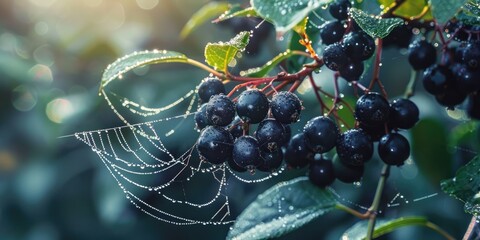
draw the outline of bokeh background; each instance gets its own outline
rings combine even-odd
[[[181,52],[202,62],[205,43],[229,39],[235,33],[227,27],[210,24],[203,25],[184,40],[179,39],[179,32],[191,14],[209,1],[200,0],[1,0],[0,6],[0,239],[56,240],[65,239],[223,239],[226,235],[229,226],[194,226],[180,227],[160,222],[142,213],[131,205],[99,159],[88,147],[71,137],[59,138],[76,132],[117,126],[121,124],[97,91],[104,67],[119,57],[132,52],[145,49],[167,49]],[[459,238],[466,228],[469,218],[463,211],[460,203],[444,195],[435,184],[424,178],[413,162],[401,169],[394,169],[386,193],[384,206],[399,193],[410,200],[435,193],[437,196],[413,203],[400,202],[400,207],[385,209],[389,218],[404,215],[424,215]],[[137,72],[135,77],[145,80],[129,89],[131,82],[115,85],[118,89],[143,101],[167,101],[182,96],[180,89],[193,88],[206,74],[197,69],[174,66]],[[344,213],[332,213],[313,222],[305,227],[286,236],[285,239],[338,239],[343,231],[357,221]],[[386,49],[383,76],[393,96],[401,95],[410,72],[397,69],[408,68],[403,51]],[[379,165],[373,162],[361,187],[338,183],[334,186],[344,198],[346,204],[367,206],[373,196]],[[289,172],[274,180],[255,185],[234,184],[232,207],[237,214],[262,191],[277,181],[306,173],[302,170]],[[239,61],[238,68],[256,66],[282,51],[285,42],[275,43],[275,34],[271,30],[259,51],[246,56]],[[439,118],[446,130],[463,120],[453,119],[443,108],[437,107],[432,98],[420,93],[413,99],[421,108],[422,116]],[[384,237],[387,239],[435,239],[439,237],[425,229],[409,228]],[[303,97],[307,109],[315,107],[314,97],[308,90]],[[460,151],[459,161],[471,157],[471,153]],[[317,113],[312,110],[304,114],[303,122]]]

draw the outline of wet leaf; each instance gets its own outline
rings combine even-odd
[[[294,1],[288,0],[251,0],[251,5],[260,16],[272,22],[275,27],[277,32],[281,34],[285,33],[291,29],[307,17],[310,12],[321,6],[331,2],[331,0],[298,0]]]
[[[214,22],[218,22],[222,21],[236,17],[257,17],[258,15],[254,9],[250,7],[251,8],[242,9],[242,8],[238,6],[234,6],[232,7],[226,11],[216,19],[215,18]]]
[[[292,51],[288,50],[286,52],[282,53],[281,53],[271,60],[266,63],[261,67],[260,67],[249,69],[245,71],[240,72],[241,76],[258,77],[263,77],[267,75],[273,68],[279,64],[285,59],[290,58],[288,57],[292,56]]]
[[[466,212],[476,216],[480,216],[480,156],[477,156],[464,166],[459,169],[456,174],[454,178],[442,181],[441,183],[441,187],[443,191],[451,196],[456,198],[461,201],[465,203],[464,209]]]
[[[423,14],[424,9],[428,7],[428,0],[406,0],[394,11],[393,12],[394,15],[406,18],[416,17],[422,14]],[[378,0],[379,4],[383,5],[384,7],[384,11],[396,1],[394,0]],[[432,20],[433,18],[430,8],[427,11],[420,19],[425,20]]]
[[[350,8],[350,13],[352,17],[363,30],[373,38],[383,38],[387,36],[394,28],[403,24],[404,22],[401,18],[381,18],[378,16],[370,15],[366,13],[359,9],[354,8]]]
[[[135,68],[146,65],[153,64],[173,62],[182,62],[186,63],[188,59],[184,54],[176,52],[164,50],[155,50],[151,51],[147,51],[135,52],[132,54],[127,55],[117,60],[108,66],[103,73],[100,87],[100,91],[112,81],[116,79],[123,74]]]
[[[246,31],[238,33],[234,38],[227,42],[208,43],[205,49],[205,54],[206,62],[211,66],[222,71],[226,72],[229,64],[235,57],[237,53],[243,51],[247,45],[249,41],[250,33]]]
[[[448,136],[444,126],[440,121],[432,118],[427,118],[422,120],[411,130],[412,136],[412,140],[411,144],[412,148],[412,156],[421,173],[429,179],[433,184],[438,186],[441,180],[452,176],[452,156],[448,149]]]
[[[193,30],[207,21],[214,18],[221,14],[230,9],[230,4],[226,2],[209,2],[191,16],[189,20],[185,25],[181,31],[180,36],[183,39],[187,37]]]
[[[323,190],[315,186],[305,177],[300,177],[287,182],[283,182],[276,185],[257,197],[257,199],[248,206],[237,219],[233,227],[228,234],[227,239],[262,239],[278,237],[294,230],[335,208],[336,201],[332,193],[328,190]]]
[[[461,8],[467,1],[468,0],[430,0],[431,10],[433,15],[438,23],[443,24],[445,23],[452,18],[459,12]]]
[[[375,228],[373,235],[373,238],[376,238],[394,231],[399,228],[409,226],[425,226],[428,222],[427,218],[421,217],[403,217],[398,219],[390,220],[382,220],[380,219],[376,221]],[[357,223],[351,227],[342,235],[342,239],[357,240],[361,240],[366,239],[367,233],[367,229],[368,221],[364,220]]]

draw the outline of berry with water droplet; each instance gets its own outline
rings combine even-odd
[[[195,114],[194,117],[196,128],[197,130],[201,130],[205,128],[206,126],[211,125],[211,123],[208,119],[206,113],[206,104],[203,104],[198,110]]]
[[[269,118],[264,120],[258,125],[255,135],[258,140],[261,149],[267,151],[271,152],[276,151],[284,144],[285,140],[285,129],[282,123],[274,119]]]
[[[336,178],[342,182],[346,183],[350,183],[359,182],[361,179],[363,175],[364,171],[364,165],[357,166],[347,165],[342,162],[339,159],[337,155],[332,161],[335,175]]]
[[[419,70],[424,69],[434,64],[436,60],[436,50],[434,46],[430,43],[425,40],[417,40],[409,45],[408,54],[408,60],[410,64],[414,70]]]
[[[260,164],[260,154],[259,143],[256,138],[247,135],[239,137],[234,143],[233,146],[233,160],[239,167],[243,168],[250,169],[254,168]]]
[[[373,155],[373,143],[367,134],[361,129],[351,129],[341,134],[337,141],[336,149],[339,158],[344,164],[354,166],[361,166],[367,161],[371,159]]]
[[[283,153],[281,149],[277,149],[277,150],[272,152],[266,151],[261,151],[261,162],[257,168],[259,170],[265,172],[271,172],[279,168],[281,165],[283,161]]]
[[[330,118],[323,116],[318,116],[308,121],[305,125],[303,131],[305,135],[306,141],[307,146],[314,152],[319,153],[324,153],[329,151],[335,147],[336,141],[340,133],[340,132],[337,126]]]
[[[375,44],[374,39],[363,31],[356,31],[352,32],[344,36],[343,42],[344,50],[347,56],[353,61],[357,62],[366,60],[372,56],[375,50]]]
[[[268,99],[265,94],[257,89],[251,89],[242,92],[238,98],[236,105],[236,111],[239,117],[245,122],[253,124],[259,123],[261,121],[265,118],[268,112],[269,108],[269,103]]]
[[[434,95],[440,94],[444,94],[449,85],[454,85],[454,77],[452,73],[448,67],[440,65],[434,65],[426,69],[423,74],[423,85],[426,91]]]
[[[340,76],[346,80],[347,82],[358,81],[363,73],[364,71],[364,66],[363,62],[359,61],[360,62],[350,62],[345,65],[339,70]]]
[[[392,102],[390,106],[389,121],[389,126],[392,128],[411,129],[419,120],[419,110],[415,103],[408,99],[397,99]]]
[[[333,17],[339,20],[346,20],[348,17],[348,10],[351,6],[351,4],[349,0],[336,0],[329,5],[329,11],[332,16]]]
[[[203,160],[213,164],[220,164],[226,161],[232,157],[232,148],[233,138],[229,132],[222,127],[212,126],[207,126],[201,133],[197,141],[197,145],[196,147],[200,157]]]
[[[480,43],[478,42],[469,42],[463,51],[463,56],[462,60],[470,69],[475,70],[479,68],[480,62]]]
[[[332,44],[341,40],[346,30],[343,23],[339,21],[330,21],[325,23],[320,26],[320,35],[323,44],[328,45]]]
[[[309,150],[306,144],[306,141],[304,133],[298,133],[291,138],[285,150],[285,155],[284,153],[286,163],[291,167],[296,168],[301,168],[307,166],[310,160],[314,154]]]
[[[383,162],[389,165],[395,165],[399,166],[404,164],[404,163],[408,158],[410,154],[410,148],[408,140],[403,136],[397,133],[391,133],[382,137],[378,145],[378,153]]]
[[[220,95],[216,95],[212,96],[207,104],[206,108],[206,112],[207,118],[213,125],[222,126],[226,126],[232,122],[235,116],[235,106],[231,99],[226,96],[222,94]]]
[[[225,94],[225,88],[222,82],[218,78],[214,77],[208,77],[204,79],[203,80],[198,89],[198,94],[200,99],[202,103],[206,103],[210,100],[211,96],[219,94]]]
[[[334,44],[329,45],[324,49],[323,56],[323,60],[325,64],[326,67],[334,71],[338,71],[340,69],[348,63],[348,58],[344,50],[342,45],[338,43],[334,43]]]
[[[363,95],[357,100],[354,113],[356,120],[366,125],[372,126],[375,125],[381,125],[385,124],[388,120],[390,107],[388,102],[383,96],[375,92],[371,92]]]
[[[317,186],[323,188],[327,187],[333,183],[335,179],[335,175],[333,166],[331,161],[330,160],[326,160],[320,159],[322,160],[316,160],[311,163],[309,169],[308,176],[311,182]]]
[[[299,98],[293,93],[285,91],[281,91],[274,95],[272,99],[270,104],[271,112],[275,119],[280,122],[284,124],[288,124],[296,122],[299,120],[302,108],[302,104]]]

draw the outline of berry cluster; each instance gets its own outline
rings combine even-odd
[[[320,27],[320,35],[323,44],[327,45],[323,52],[323,61],[328,68],[334,71],[338,71],[341,77],[350,82],[358,80],[364,71],[364,66],[363,62],[372,56],[375,50],[375,44],[374,39],[360,29],[353,27],[354,23],[352,19],[347,23],[348,9],[351,5],[349,1],[343,0],[339,1],[336,1],[329,6],[329,12],[336,20],[327,22]],[[349,25],[349,27],[344,27]]]
[[[290,140],[290,124],[298,121],[302,107],[300,99],[294,94],[290,92],[277,92],[270,101],[264,93],[257,89],[249,89],[242,92],[234,101],[225,95],[225,87],[218,78],[205,78],[198,90],[200,101],[205,102],[195,114],[196,128],[202,131],[197,142],[197,150],[201,159],[213,164],[220,164],[227,162],[231,169],[238,172],[257,169],[261,171],[270,172],[280,167],[283,161],[282,147]],[[251,124],[257,124],[256,131],[250,136],[249,131]]]
[[[435,47],[430,43],[425,40],[414,40],[409,47],[408,60],[413,69],[418,71],[423,69],[423,85],[426,91],[435,96],[436,101],[441,105],[449,108],[453,108],[462,103],[468,96],[467,108],[467,112],[470,117],[474,119],[480,119],[480,109],[479,105],[480,99],[480,42],[476,41],[463,42],[456,46],[450,47],[444,46],[441,56],[440,63],[437,64],[437,53]]]
[[[323,116],[316,117],[307,122],[302,133],[295,135],[291,140],[286,150],[286,161],[291,165],[296,166],[310,164],[309,178],[315,184],[321,187],[329,186],[336,178],[345,183],[360,181],[364,171],[364,163],[372,158],[374,151],[374,142],[378,142],[377,151],[382,161],[389,165],[403,165],[410,155],[410,148],[408,140],[402,135],[397,132],[401,129],[408,129],[413,127],[419,119],[419,110],[413,102],[407,99],[398,99],[389,104],[383,96],[377,93],[368,93],[358,98],[354,114],[359,126],[341,133],[336,125],[330,118]],[[329,152],[335,146],[337,155],[333,161],[321,160],[312,160],[314,155]],[[297,155],[293,158],[289,158],[288,150]]]

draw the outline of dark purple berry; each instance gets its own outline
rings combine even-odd
[[[251,136],[248,135],[240,137],[234,142],[232,155],[234,161],[239,167],[249,169],[253,168],[259,165],[261,161],[259,145],[258,140]]]
[[[329,11],[332,16],[333,17],[339,20],[344,20],[348,18],[348,10],[351,6],[351,4],[349,0],[336,0],[329,5]]]
[[[343,162],[339,160],[338,156],[332,160],[335,176],[336,178],[342,182],[346,183],[350,183],[359,182],[361,179],[363,175],[364,171],[364,165],[356,166],[347,165],[343,163]]]
[[[375,50],[375,44],[374,39],[363,31],[354,31],[356,32],[351,32],[344,37],[343,42],[344,50],[347,56],[352,60],[357,62],[366,60],[372,56]]]
[[[283,159],[283,153],[281,149],[277,149],[279,150],[273,152],[265,151],[261,151],[261,162],[257,169],[264,172],[271,172],[277,169],[281,166]]]
[[[309,178],[311,182],[315,185],[319,187],[324,188],[330,185],[334,182],[335,178],[335,175],[333,166],[331,161],[329,160],[325,160],[321,159],[323,160],[319,160],[313,161],[310,165],[308,175]]]
[[[444,93],[442,93],[435,95],[435,98],[439,104],[448,108],[453,109],[455,106],[460,104],[466,99],[467,95],[464,93],[458,90],[455,85],[450,85],[446,90]]]
[[[410,64],[414,70],[419,70],[424,69],[434,64],[436,60],[436,50],[434,46],[430,43],[424,40],[417,40],[410,44],[408,51],[408,60]]]
[[[463,62],[471,69],[475,70],[479,68],[480,62],[480,43],[478,42],[470,42],[472,43],[468,43],[463,52]]]
[[[363,73],[364,71],[364,66],[363,62],[359,61],[360,62],[350,62],[345,65],[339,70],[340,76],[344,78],[347,82],[358,81]]]
[[[411,39],[413,35],[412,27],[407,25],[402,25],[393,29],[388,36],[383,39],[383,46],[386,47],[390,47],[390,46],[404,49],[408,47],[411,41]]]
[[[334,43],[334,44],[329,45],[324,49],[323,56],[323,60],[325,64],[326,67],[334,71],[338,71],[340,69],[349,62],[346,54],[343,49],[342,45],[338,43]]]
[[[343,23],[339,21],[330,21],[325,23],[320,26],[320,35],[323,44],[328,45],[332,44],[341,40],[345,32],[345,28]]]
[[[410,148],[408,140],[403,136],[397,133],[391,133],[382,137],[378,145],[378,153],[383,162],[389,165],[396,165],[398,166],[403,165],[410,155]]]
[[[212,124],[211,123],[208,119],[206,113],[206,104],[203,104],[198,110],[195,114],[194,117],[196,128],[197,130],[201,130],[207,126]]]
[[[354,166],[361,166],[367,161],[371,159],[373,155],[373,143],[366,133],[360,129],[350,129],[342,134],[337,141],[336,149],[339,158],[344,164]]]
[[[282,123],[274,119],[266,119],[261,122],[258,126],[255,135],[258,140],[261,149],[267,151],[273,152],[278,150],[284,144],[285,140],[285,129]]]
[[[449,85],[452,85],[454,82],[454,77],[452,73],[448,67],[440,65],[435,65],[426,69],[423,74],[423,85],[426,91],[434,95],[441,94],[445,92]]]
[[[223,163],[232,157],[232,150],[233,138],[229,132],[222,127],[212,126],[207,126],[201,133],[197,141],[197,150],[199,154],[201,159],[210,163],[215,164],[219,164]]]
[[[305,125],[303,131],[305,135],[307,145],[313,152],[320,153],[324,153],[329,151],[335,147],[336,141],[340,133],[340,132],[337,126],[330,118],[323,116],[318,116],[308,121]]]
[[[361,123],[371,126],[376,125],[382,125],[388,121],[389,117],[390,106],[387,100],[383,96],[378,93],[371,92],[361,96],[356,103],[355,110],[354,114],[356,119]]]
[[[283,92],[279,92],[273,96],[270,106],[272,114],[276,120],[284,124],[288,124],[296,122],[299,120],[302,108],[302,104],[299,98],[293,93],[285,91],[281,91]]]
[[[236,111],[239,117],[245,122],[253,124],[259,123],[261,121],[265,118],[268,112],[269,108],[269,103],[268,99],[265,94],[257,89],[246,90],[246,91],[242,92],[238,98],[236,105]]]
[[[458,90],[466,94],[468,94],[480,90],[480,69],[476,70],[469,69],[466,65],[462,64],[456,64],[452,66],[452,74],[453,72],[455,77],[457,88],[458,86]]]
[[[228,130],[232,135],[234,140],[235,140],[241,136],[245,135],[244,134],[244,132],[243,125],[244,125],[240,119],[239,118],[235,118],[235,119],[230,126],[229,124]]]
[[[203,80],[198,89],[198,94],[200,99],[202,103],[207,103],[211,97],[211,96],[219,94],[225,94],[225,88],[222,82],[218,78],[214,77],[208,77]]]
[[[415,103],[408,99],[397,99],[392,102],[390,106],[389,124],[391,128],[395,128],[408,129],[412,128],[419,120],[419,110]]]
[[[371,141],[376,142],[378,142],[383,135],[385,135],[386,130],[385,129],[385,125],[367,125],[360,123],[359,126],[360,130],[361,129],[370,137]]]
[[[245,172],[248,170],[246,169],[247,168],[241,167],[234,161],[232,157],[230,157],[227,161],[227,163],[230,168],[231,169],[236,172]]]
[[[232,122],[235,116],[235,106],[231,99],[226,96],[222,94],[223,95],[216,95],[212,96],[207,104],[206,109],[206,113],[208,121],[214,125],[221,126],[226,126]]]
[[[293,136],[290,140],[285,150],[285,155],[284,153],[286,163],[291,167],[296,168],[300,168],[304,167],[309,164],[309,159],[312,158],[313,154],[307,147],[304,133],[300,133]]]

